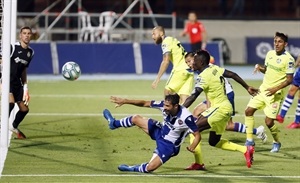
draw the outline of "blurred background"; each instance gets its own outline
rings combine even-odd
[[[289,36],[289,44],[287,48],[295,58],[300,52],[300,0],[192,0],[188,1],[184,0],[25,0],[18,0],[17,24],[19,28],[25,25],[31,26],[34,30],[34,39],[31,46],[36,50],[36,64],[31,64],[30,73],[45,73],[58,74],[63,63],[70,60],[78,62],[84,73],[134,73],[138,74],[149,73],[156,73],[162,58],[160,46],[155,45],[151,37],[152,28],[157,25],[163,25],[166,29],[166,34],[178,38],[184,46],[186,50],[190,52],[189,37],[181,37],[180,33],[183,29],[190,11],[195,11],[198,16],[198,20],[202,22],[206,29],[209,42],[207,48],[215,57],[219,65],[251,65],[257,63],[263,63],[266,52],[273,48],[273,37],[276,31],[283,32]]]

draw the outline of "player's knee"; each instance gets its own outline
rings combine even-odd
[[[20,113],[21,112],[25,114],[27,114],[29,112],[29,108],[25,109],[20,109]]]
[[[266,127],[267,125],[269,129],[270,128],[274,126],[274,119],[273,119],[266,117],[265,120]]]
[[[154,171],[155,170],[157,169],[153,166],[154,165],[148,164],[147,168],[146,166],[146,171],[149,172],[149,173]]]
[[[24,113],[28,113],[29,111],[29,110],[28,106],[23,105],[19,105],[19,110]]]
[[[139,115],[133,115],[131,120],[132,120],[133,123],[141,119],[143,117]]]
[[[230,120],[227,124],[226,126],[226,130],[230,131],[234,130],[234,128],[235,124]]]
[[[254,110],[253,109],[248,107],[247,109],[246,107],[245,114],[247,116],[252,116],[254,114]]]

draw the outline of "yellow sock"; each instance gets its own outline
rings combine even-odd
[[[275,142],[279,142],[279,132],[280,132],[277,126],[274,124],[270,129],[272,135]]]
[[[203,158],[201,148],[201,140],[197,146],[196,146],[194,154],[195,162],[195,163],[202,164],[200,165],[204,164],[203,162]],[[193,142],[194,138],[195,138],[193,134],[189,134],[190,144]]]
[[[252,116],[245,116],[246,133],[246,135],[247,140],[249,140],[253,141],[253,135],[254,121],[254,117]]]
[[[222,149],[225,150],[238,151],[244,153],[246,152],[247,148],[246,146],[239,145],[229,141],[225,139],[221,139],[217,144],[218,145],[214,146]]]

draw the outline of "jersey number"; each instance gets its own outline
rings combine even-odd
[[[179,42],[177,45],[182,51],[182,55],[184,56],[185,55],[185,51],[183,47]]]
[[[225,79],[223,76],[220,76],[220,81],[223,86],[224,92],[226,94]]]

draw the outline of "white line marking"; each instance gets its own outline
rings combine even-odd
[[[84,98],[110,98],[110,96],[116,96],[124,98],[128,97],[133,98],[133,97],[136,98],[162,98],[163,100],[163,95],[100,95],[84,94],[73,95],[65,94],[32,94],[31,97],[36,97],[59,98],[79,98],[77,97]]]
[[[31,97],[39,97],[56,98],[79,98],[77,97],[86,98],[110,98],[110,96],[116,96],[124,98],[128,97],[133,98],[148,98],[152,99],[155,98],[159,98],[163,99],[163,95],[104,95],[86,94],[80,94],[76,95],[62,94],[31,94]],[[246,98],[250,99],[252,97],[247,95],[245,96],[235,96],[236,99],[241,98]],[[201,98],[201,97],[202,96],[198,97]],[[203,97],[204,99],[204,96]]]
[[[104,115],[100,112],[98,113],[28,113],[29,116],[102,116]],[[135,113],[113,113],[113,116],[126,116],[136,114],[138,114],[142,116],[162,116],[162,114],[154,114],[150,113],[142,114],[137,112]],[[254,116],[257,117],[265,117],[265,115],[263,114],[258,114]],[[239,117],[244,117],[244,114],[237,114],[234,116]],[[292,117],[295,115],[286,115],[286,117]]]
[[[175,174],[18,174],[15,175],[9,174],[5,175],[1,175],[4,177],[183,177],[190,178],[188,177],[211,178],[259,178],[282,178],[299,179],[300,177],[300,176],[267,176],[269,175],[263,176],[258,176],[260,175],[255,176],[235,175],[198,175],[200,174],[195,175]]]

